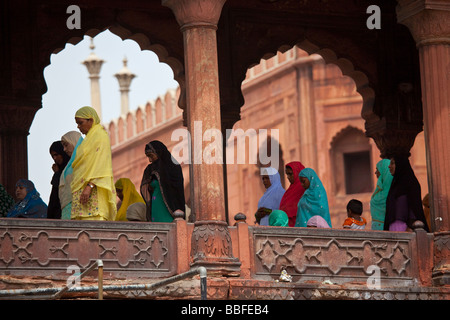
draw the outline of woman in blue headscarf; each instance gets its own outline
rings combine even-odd
[[[262,168],[262,180],[266,190],[265,192],[258,202],[258,209],[255,215],[257,221],[260,225],[269,226],[269,216],[272,211],[279,209],[281,200],[286,190],[282,186],[280,176],[277,170],[271,167],[266,168]]]
[[[16,184],[16,190],[15,194],[18,202],[14,206],[8,213],[6,217],[15,218],[47,218],[47,206],[41,198],[34,185],[30,180],[20,179]]]
[[[298,204],[298,209],[295,227],[307,227],[308,220],[312,217],[318,215],[325,219],[325,220],[331,228],[331,222],[327,197],[327,195],[322,183],[314,170],[310,168],[305,168],[300,172],[299,177],[300,181],[304,187],[305,191]]]
[[[391,185],[394,176],[391,175],[389,167],[390,161],[389,159],[383,159],[377,163],[375,175],[376,174],[378,178],[376,188],[371,198],[370,203],[370,208],[372,220],[371,230],[384,230],[384,223],[386,212],[386,201]]]

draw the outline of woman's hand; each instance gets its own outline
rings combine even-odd
[[[88,203],[91,191],[92,191],[92,188],[91,188],[88,183],[84,189],[80,197],[80,203],[84,205]]]

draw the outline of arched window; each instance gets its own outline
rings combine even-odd
[[[335,194],[338,196],[363,193],[368,193],[373,191],[373,172],[371,162],[371,146],[369,140],[360,129],[348,126],[337,134],[331,142],[331,153],[330,158],[335,180],[334,185]]]

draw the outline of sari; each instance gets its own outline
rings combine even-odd
[[[61,175],[59,187],[59,196],[61,204],[62,211],[61,215],[61,219],[67,220],[71,220],[72,197],[71,184],[73,177],[73,171],[72,164],[75,158],[77,149],[83,140],[83,138],[79,132],[75,131],[71,131],[63,135],[61,139],[74,146],[74,150],[68,163],[63,171]]]
[[[295,227],[307,227],[307,223],[309,219],[316,215],[321,216],[327,223],[331,227],[331,222],[328,203],[326,191],[322,183],[314,170],[310,168],[305,168],[300,172],[299,177],[304,177],[309,180],[310,186],[305,191],[298,204],[297,220],[296,221]]]
[[[47,206],[41,198],[32,181],[24,179],[20,179],[16,184],[16,188],[19,186],[26,188],[27,193],[24,199],[14,205],[7,214],[7,217],[14,218],[47,218]]]
[[[424,212],[422,204],[421,191],[420,183],[418,181],[410,164],[408,157],[404,156],[394,156],[395,166],[395,170],[391,186],[386,201],[386,215],[384,223],[384,230],[397,231],[406,231],[407,227],[411,227],[414,221],[419,220],[424,223],[424,228],[428,233],[429,229],[428,224],[425,218]]]
[[[295,181],[289,187],[284,194],[280,203],[279,209],[283,211],[288,215],[289,219],[289,226],[294,228],[295,224],[297,215],[297,209],[298,203],[305,191],[299,180],[299,174],[305,167],[298,161],[287,163],[286,167],[291,167]]]
[[[287,215],[284,211],[280,210],[275,210],[271,212],[269,216],[269,226],[277,226],[288,227],[289,219]]]
[[[265,192],[258,202],[258,208],[266,208],[271,210],[275,210],[279,209],[281,200],[285,192],[284,188],[282,187],[281,182],[280,176],[277,170],[271,167],[263,168],[264,175],[268,175],[271,183],[271,187],[267,188]],[[267,216],[262,217],[260,221],[260,225],[269,225],[269,215],[265,215]]]
[[[157,154],[158,159],[148,165],[144,171],[141,183],[140,190],[142,196],[147,205],[146,212],[147,221],[160,222],[171,222],[174,218],[174,211],[179,210],[185,212],[184,180],[181,167],[162,142],[158,141],[152,141],[145,146],[146,153],[151,152]]]
[[[59,189],[60,179],[62,172],[65,168],[70,159],[70,157],[66,153],[62,144],[61,141],[56,141],[52,143],[49,149],[50,155],[54,152],[62,157],[62,163],[61,165],[55,162],[57,169],[54,173],[52,177],[51,182],[52,187],[51,192],[49,199],[47,211],[47,218],[52,219],[61,219],[61,204],[59,196]]]
[[[117,212],[115,219],[117,221],[127,221],[127,210],[129,207],[131,205],[138,202],[145,203],[141,195],[137,192],[135,187],[133,183],[130,179],[126,178],[119,178],[115,184],[115,188],[122,190],[123,195],[123,199],[121,203],[120,207]]]
[[[76,155],[72,163],[73,173],[73,179],[71,183],[72,197],[72,202],[71,219],[88,220],[106,220],[111,221],[115,218],[117,211],[115,189],[112,170],[111,150],[109,137],[106,131],[100,123],[100,120],[95,110],[90,107],[83,107],[77,111],[75,117],[85,119],[94,119],[94,123],[77,149]],[[88,183],[94,184],[87,204],[82,204],[80,200],[81,194]]]
[[[376,166],[380,174],[377,180],[376,188],[374,192],[371,197],[370,204],[370,210],[372,219],[371,230],[383,230],[384,226],[384,222],[386,213],[386,201],[393,178],[389,169],[390,159],[383,159],[378,162]]]

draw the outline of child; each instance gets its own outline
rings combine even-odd
[[[343,228],[356,229],[365,229],[366,224],[367,224],[366,220],[362,217],[361,217],[363,210],[363,206],[362,202],[358,200],[353,199],[352,198],[347,205],[347,217],[344,222],[343,224]]]

